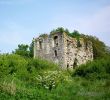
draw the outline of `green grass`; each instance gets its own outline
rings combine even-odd
[[[9,55],[0,55],[0,100],[100,100],[109,100],[110,98],[110,66],[109,57],[107,57],[103,59],[96,60],[92,62],[88,62],[86,65],[82,65],[77,68],[76,70],[72,71],[63,71],[58,68],[58,65],[53,64],[53,63],[40,59],[24,58],[18,55],[11,54]]]
[[[74,70],[76,71],[71,75],[73,76],[77,76],[84,77],[88,79],[110,79],[110,57],[105,57],[107,58],[103,58],[95,60],[91,62],[89,62],[80,66]]]

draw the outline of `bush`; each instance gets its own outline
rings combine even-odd
[[[39,70],[45,70],[50,69],[50,70],[59,68],[56,66],[58,65],[53,64],[53,63],[40,59],[25,58],[21,56],[14,54],[10,54],[12,55],[0,55],[0,79],[1,79],[5,78],[9,76],[12,77],[16,77],[20,79],[21,80],[27,81],[34,80],[33,78],[41,71]]]
[[[95,60],[91,62],[89,62],[86,64],[81,65],[77,68],[75,70],[73,74],[71,75],[74,76],[78,76],[88,78],[95,78],[99,79],[104,78],[109,78],[110,74],[110,60],[109,62],[110,57],[105,57],[107,58],[98,59],[100,60]]]

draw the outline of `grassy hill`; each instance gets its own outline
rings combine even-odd
[[[39,59],[28,58],[24,57],[14,54],[3,54],[5,55],[0,55],[0,100],[49,100],[95,100],[99,99],[106,100],[110,98],[110,60],[109,62],[110,57],[108,56],[104,58],[96,60],[92,62],[88,62],[87,64],[79,66],[76,70],[73,71],[69,70],[64,71],[60,69],[59,68],[58,66],[50,62]]]
[[[75,31],[71,33],[66,29],[60,28],[57,29],[52,31],[51,33],[58,32],[66,32],[69,36],[74,37],[78,39],[81,37],[82,39],[83,37],[85,41],[91,40],[93,44],[93,49],[94,61],[88,62],[85,64],[79,66],[78,65],[76,69],[72,70],[63,70],[57,65],[51,62],[37,58],[37,59],[30,58],[33,56],[33,40],[30,46],[22,44],[17,46],[19,47],[13,51],[13,54],[0,54],[0,100],[109,100],[110,98],[110,51],[102,41],[95,37],[82,34],[81,34],[77,31]]]

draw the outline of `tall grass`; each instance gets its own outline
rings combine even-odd
[[[109,79],[110,73],[110,67],[109,56],[104,59],[96,60],[92,62],[88,62],[87,64],[79,66],[74,72],[71,77],[68,71],[61,71],[58,67],[58,66],[50,62],[40,59],[25,58],[18,55],[12,54],[10,55],[0,55],[0,100],[88,100],[109,99],[110,97],[110,77]]]

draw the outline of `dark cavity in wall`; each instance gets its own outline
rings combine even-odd
[[[42,41],[39,41],[39,48],[42,49]]]
[[[55,50],[54,53],[55,53],[55,57],[57,57],[57,50]]]
[[[58,46],[58,36],[55,36],[54,39],[54,46]]]

